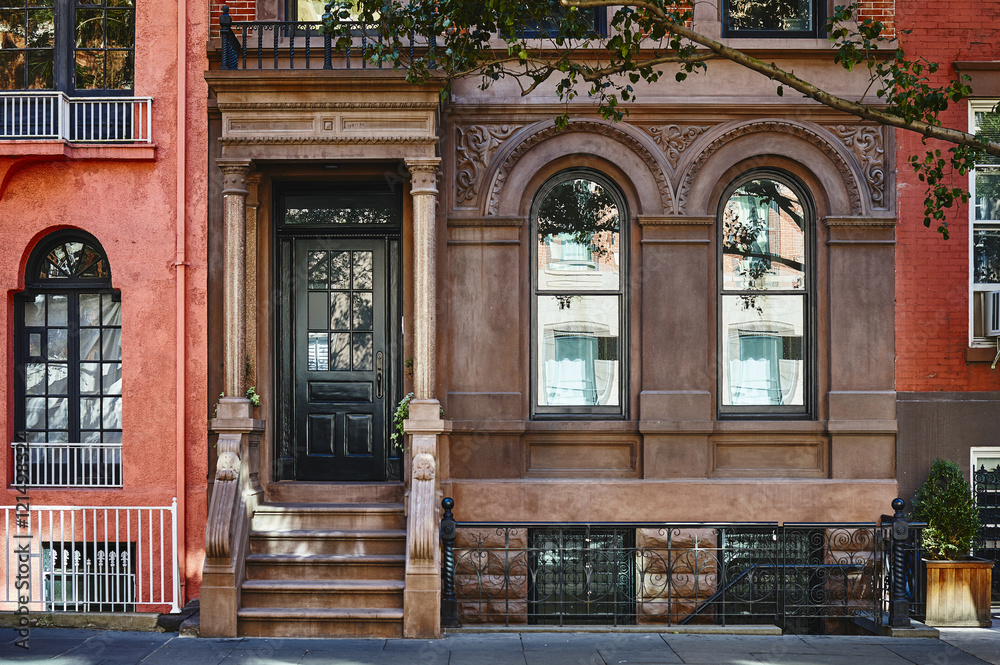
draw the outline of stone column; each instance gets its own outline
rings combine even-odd
[[[414,400],[429,400],[435,398],[436,289],[436,253],[435,230],[437,190],[436,181],[439,159],[416,159],[405,162],[411,174],[411,195],[413,200],[414,258]]]
[[[251,364],[245,379],[252,384],[256,384],[257,334],[257,228],[259,201],[259,186],[262,176],[258,171],[247,176],[247,185],[248,195],[246,203],[245,288],[245,353]],[[258,393],[261,387],[257,385]]]
[[[246,358],[245,341],[245,329],[246,325],[244,291],[246,275],[246,223],[247,177],[252,168],[252,162],[244,160],[217,159],[217,163],[223,174],[224,220],[225,235],[224,266],[224,392],[226,398],[244,398],[244,383]]]
[[[414,342],[414,395],[405,429],[410,436],[410,469],[407,520],[407,546],[403,630],[405,637],[431,638],[440,636],[441,566],[438,536],[438,440],[448,426],[441,418],[435,391],[436,299],[436,235],[435,231],[438,159],[413,159],[405,162],[411,174],[411,194],[413,198]]]

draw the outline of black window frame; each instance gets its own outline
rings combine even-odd
[[[814,199],[805,184],[792,174],[781,169],[764,168],[746,171],[735,178],[725,189],[719,201],[716,217],[715,250],[716,260],[716,412],[719,420],[734,419],[816,420],[818,393],[818,342],[816,228],[816,211]],[[723,395],[726,388],[724,379],[725,347],[728,337],[724,329],[723,300],[725,296],[740,296],[743,292],[776,295],[794,295],[803,298],[803,338],[800,343],[803,365],[803,405],[724,405]],[[803,271],[807,286],[801,291],[779,290],[755,291],[725,288],[724,269],[723,215],[727,204],[736,191],[748,182],[762,179],[771,179],[789,187],[797,196],[805,217],[803,225],[804,259],[807,265]]]
[[[79,297],[83,294],[99,294],[102,300],[109,295],[113,302],[121,302],[120,292],[112,287],[112,278],[107,254],[96,238],[81,231],[54,232],[37,245],[27,263],[25,277],[25,290],[15,297],[15,320],[14,331],[15,353],[15,439],[26,442],[30,437],[27,427],[27,364],[31,362],[46,362],[45,343],[43,335],[40,357],[30,354],[30,335],[38,332],[37,327],[25,324],[25,305],[39,295],[67,295],[67,355],[66,359],[67,435],[68,443],[82,443],[80,371],[80,328],[79,311]],[[44,280],[37,277],[47,255],[58,246],[71,242],[85,243],[100,253],[108,267],[108,276],[104,278],[59,278]],[[97,430],[90,428],[85,431],[101,433],[103,443],[103,432],[118,432],[123,439],[125,429],[105,428],[102,422]],[[47,426],[30,432],[44,432],[48,442],[50,432],[64,430]],[[115,328],[121,330],[121,326],[106,326],[99,322],[98,329]],[[102,399],[108,396],[102,391],[92,396]],[[124,358],[117,360],[123,367]],[[95,361],[104,365],[104,359]],[[42,329],[53,327],[46,324]]]
[[[53,0],[51,5],[40,6],[31,0],[24,0],[25,22],[22,27],[27,30],[28,21],[27,14],[28,10],[52,9],[54,16],[53,45],[44,49],[27,47],[27,40],[23,49],[8,49],[7,51],[26,51],[26,57],[21,86],[2,89],[11,92],[39,92],[58,91],[73,97],[124,97],[133,96],[135,87],[135,57],[137,4],[134,0],[131,7],[114,6],[107,0]],[[103,11],[106,25],[108,10],[115,12],[132,11],[132,28],[131,43],[128,48],[112,47],[107,46],[106,29],[104,46],[97,48],[78,48],[76,42],[76,25],[77,11]],[[91,88],[78,86],[75,63],[78,51],[101,51],[104,55],[104,68],[105,80],[107,75],[107,54],[111,52],[126,52],[130,54],[132,78],[129,88]],[[29,87],[27,57],[29,51],[52,50],[52,87]]]
[[[721,11],[722,37],[743,39],[754,38],[825,39],[827,34],[824,28],[828,14],[827,0],[809,0],[812,6],[813,16],[812,26],[806,30],[772,30],[732,29],[729,18],[731,0],[723,0]]]
[[[530,312],[529,389],[530,419],[535,420],[627,420],[629,416],[630,391],[629,387],[630,327],[629,323],[630,277],[630,235],[631,217],[624,191],[611,177],[596,169],[578,167],[561,170],[550,177],[537,189],[531,204],[529,222],[529,268]],[[538,371],[539,346],[538,323],[538,297],[562,295],[554,290],[540,291],[538,281],[538,208],[548,192],[561,183],[578,178],[593,180],[614,197],[619,208],[619,285],[616,291],[601,290],[589,291],[566,291],[567,295],[618,296],[618,405],[539,405],[538,398],[540,389]]]

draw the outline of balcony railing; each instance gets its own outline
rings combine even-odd
[[[70,97],[60,91],[0,91],[0,140],[29,139],[51,139],[82,143],[151,143],[151,113],[152,97]]]
[[[222,46],[221,70],[369,69],[382,69],[382,61],[372,62],[373,49],[382,42],[378,23],[344,22],[339,25],[350,37],[345,48],[337,49],[336,40],[326,33],[322,21],[233,21],[229,15],[229,8],[223,5],[223,13],[219,20]],[[432,59],[436,44],[436,39],[420,40],[410,33],[408,40],[411,61],[418,49],[429,53]]]
[[[4,549],[0,554],[4,594],[0,599],[0,611],[55,612],[178,612],[180,599],[177,554],[176,498],[169,507],[71,506],[37,507],[22,503],[2,508]]]
[[[122,458],[121,443],[23,443],[15,442],[11,444],[16,456],[23,460],[21,468],[26,476],[24,484],[30,487],[122,487]]]

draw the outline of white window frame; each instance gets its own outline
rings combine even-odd
[[[1000,222],[996,223],[981,221],[977,223],[976,218],[975,180],[976,172],[974,168],[969,173],[969,179],[968,184],[970,196],[968,208],[969,220],[968,246],[969,314],[969,347],[991,347],[996,345],[997,341],[993,338],[976,335],[976,327],[980,322],[976,320],[975,306],[978,293],[996,290],[1000,290],[1000,283],[977,284],[974,277],[975,265],[975,253],[974,242],[976,226],[987,227],[994,225],[1000,231]],[[977,112],[988,111],[1000,104],[1000,99],[977,99],[969,101],[968,108],[968,124],[971,133],[976,131],[975,116]],[[992,167],[1000,171],[1000,166]]]

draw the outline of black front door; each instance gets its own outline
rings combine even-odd
[[[390,193],[328,187],[321,192],[296,190],[290,187],[279,190],[277,341],[279,362],[277,372],[279,426],[276,432],[276,479],[318,481],[379,481],[399,478],[399,455],[390,450],[388,432],[391,410],[398,399],[400,324],[399,308],[399,233],[397,197]]]
[[[296,447],[296,480],[385,480],[388,347],[386,328],[386,241],[378,239],[295,239],[293,251],[294,337],[294,423]]]

